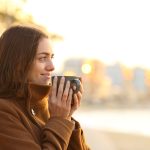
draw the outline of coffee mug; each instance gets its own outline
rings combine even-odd
[[[82,77],[75,76],[57,76],[57,90],[58,92],[58,88],[60,83],[60,79],[63,77],[65,78],[64,86],[64,90],[67,82],[68,81],[70,81],[70,88],[72,88],[73,92],[73,94],[78,93],[76,92],[80,91],[80,86],[81,82],[80,84],[81,78]],[[51,80],[52,78],[52,83],[53,85],[53,81],[55,76],[52,76]],[[75,89],[73,88],[75,85],[76,88]]]

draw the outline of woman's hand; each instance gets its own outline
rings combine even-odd
[[[60,83],[58,89],[58,93],[57,90],[57,77],[55,77],[53,81],[52,91],[51,92],[51,96],[49,98],[49,106],[50,116],[53,117],[60,117],[65,118],[70,120],[73,113],[77,110],[80,105],[83,91],[82,81],[81,79],[81,84],[80,91],[78,93],[74,94],[73,95],[73,91],[70,87],[70,81],[67,81],[67,83],[64,91],[63,92],[64,87],[65,77],[62,77],[60,81]],[[73,99],[73,105],[71,105],[72,97]]]
[[[51,92],[51,96],[49,98],[49,106],[50,116],[53,117],[60,117],[68,119],[70,119],[69,115],[71,110],[71,103],[73,90],[71,89],[70,88],[70,81],[67,81],[67,83],[64,91],[63,92],[65,79],[64,77],[61,78],[60,83],[58,89],[58,93],[57,90],[57,77],[55,77],[53,81],[52,91]]]
[[[76,110],[80,107],[82,96],[83,92],[83,88],[82,79],[81,80],[80,87],[80,91],[79,91],[75,94],[73,94],[73,103],[71,107],[71,110],[69,115],[71,118],[72,115],[75,111]],[[75,86],[74,88],[76,88]]]

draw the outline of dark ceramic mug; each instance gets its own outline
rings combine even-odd
[[[67,82],[68,81],[70,81],[70,88],[72,88],[73,92],[73,94],[78,93],[76,92],[80,91],[81,82],[79,81],[81,81],[81,77],[75,76],[57,76],[57,90],[58,92],[58,88],[60,83],[60,79],[63,77],[65,77],[64,90]],[[55,76],[52,76],[51,80],[52,78],[52,83],[53,85],[53,81]],[[75,85],[76,88],[75,89],[73,88]]]

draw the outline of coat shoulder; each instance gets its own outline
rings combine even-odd
[[[14,100],[4,99],[0,98],[0,112],[13,113],[17,114],[16,113],[17,111],[15,110],[18,110],[17,102]]]

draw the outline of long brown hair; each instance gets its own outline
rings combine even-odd
[[[39,29],[27,26],[17,26],[19,25],[8,28],[1,36],[0,39],[0,97],[12,97],[16,95],[19,89],[20,90],[24,90],[24,86],[27,81],[27,76],[30,68],[33,62],[39,42],[42,38],[48,38],[48,37],[45,33],[40,30]]]

